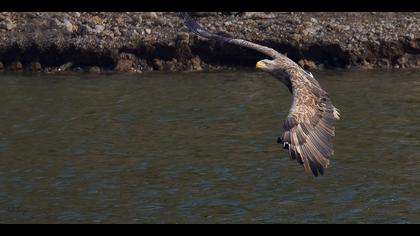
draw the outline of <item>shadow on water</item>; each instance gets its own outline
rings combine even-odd
[[[282,133],[282,123],[289,109],[291,98],[285,87],[265,74],[237,72],[233,73],[159,73],[135,75],[97,75],[93,77],[32,75],[28,76],[4,75],[0,77],[0,100],[2,111],[0,115],[0,223],[30,222],[93,222],[174,223],[302,223],[418,223],[420,219],[419,153],[420,149],[420,80],[418,71],[372,71],[334,72],[328,71],[315,74],[341,111],[342,119],[337,126],[336,150],[330,167],[322,178],[314,178],[288,157],[286,152],[276,142],[276,137]]]

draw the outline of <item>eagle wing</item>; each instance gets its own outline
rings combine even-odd
[[[318,82],[312,77],[299,68],[290,70],[289,75],[293,96],[293,100],[291,108],[283,127],[285,131],[279,142],[283,143],[284,148],[288,150],[292,159],[296,159],[299,163],[303,165],[306,171],[311,170],[316,177],[319,174],[323,175],[324,168],[328,167],[329,163],[329,158],[334,154],[333,145],[333,139],[335,135],[335,123],[339,118],[338,110],[334,107],[328,93],[323,90]]]
[[[205,38],[220,41],[226,43],[234,44],[240,46],[252,49],[269,56],[273,58],[283,57],[283,55],[271,48],[250,42],[245,40],[239,39],[230,38],[217,34],[208,31],[202,27],[195,21],[191,17],[187,12],[181,12],[180,15],[184,20],[185,24],[189,30],[198,35]]]

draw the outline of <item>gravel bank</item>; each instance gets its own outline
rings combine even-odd
[[[258,53],[231,45],[224,45],[199,38],[188,33],[182,22],[175,13],[168,12],[90,13],[77,12],[63,13],[46,12],[36,13],[13,13],[1,12],[0,17],[0,71],[41,71],[48,72],[71,71],[88,71],[94,73],[106,71],[128,72],[157,71],[186,71],[232,69],[244,67],[254,67],[256,61],[265,57]],[[199,12],[191,14],[207,29],[270,46],[283,53],[310,70],[337,68],[420,68],[420,13],[316,13],[246,12],[211,13]]]

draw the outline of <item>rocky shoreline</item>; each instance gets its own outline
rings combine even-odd
[[[44,12],[17,13],[1,12],[0,17],[0,71],[26,71],[51,73],[64,71],[113,72],[173,71],[210,71],[254,67],[256,61],[265,57],[259,53],[232,45],[226,45],[199,38],[189,33],[176,13],[170,12],[87,13],[79,12],[62,13]],[[221,13],[197,12],[192,14],[207,29],[269,46],[283,53],[309,70],[344,68],[360,68],[364,69],[387,68],[420,68],[420,13],[378,13],[374,12],[356,13],[337,13],[225,12]]]

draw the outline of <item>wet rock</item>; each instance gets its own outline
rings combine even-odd
[[[159,59],[154,59],[153,62],[153,68],[154,70],[163,71],[177,71],[177,60],[175,59],[169,60],[167,61]]]
[[[361,68],[364,69],[374,69],[374,65],[373,65],[369,62],[365,60],[363,60],[361,64]]]
[[[419,37],[417,40],[412,40],[409,42],[409,46],[414,49],[420,50],[420,34]]]
[[[132,71],[133,65],[134,67],[134,62],[132,60],[126,59],[119,59],[115,67],[115,71],[118,72],[127,72]]]
[[[192,69],[196,71],[200,71],[204,69],[201,66],[201,60],[198,56],[191,59],[191,61]]]
[[[82,72],[83,70],[83,68],[79,67],[75,67],[74,66],[73,71],[78,72]]]
[[[48,74],[57,73],[58,72],[58,68],[46,67],[45,67],[43,71],[43,72]]]
[[[405,55],[401,56],[400,59],[399,57],[397,61],[398,65],[402,68],[404,68],[408,67],[408,55]]]
[[[155,70],[159,70],[159,71],[163,70],[164,67],[163,66],[164,64],[162,60],[158,59],[154,59],[153,62],[153,67]]]
[[[9,70],[14,72],[18,72],[23,71],[23,67],[21,62],[19,61],[15,61],[11,63],[9,67]]]
[[[73,66],[74,65],[73,62],[68,62],[62,65],[58,68],[58,71],[69,71]]]
[[[303,59],[302,59],[298,61],[298,64],[303,68],[307,70],[317,70],[318,68],[316,64],[316,63],[311,60]]]
[[[90,67],[88,71],[91,73],[100,73],[101,71],[100,67],[96,66],[91,66],[93,67]]]
[[[37,61],[33,62],[31,62],[28,69],[30,70],[28,71],[35,72],[40,72],[42,71],[42,67],[40,63]]]
[[[387,69],[391,67],[391,65],[390,61],[386,58],[382,58],[376,63],[382,68],[387,68]]]
[[[164,66],[164,70],[167,71],[175,71],[178,69],[176,68],[177,64],[176,66],[177,60],[175,59],[173,59],[169,61],[165,61]]]

